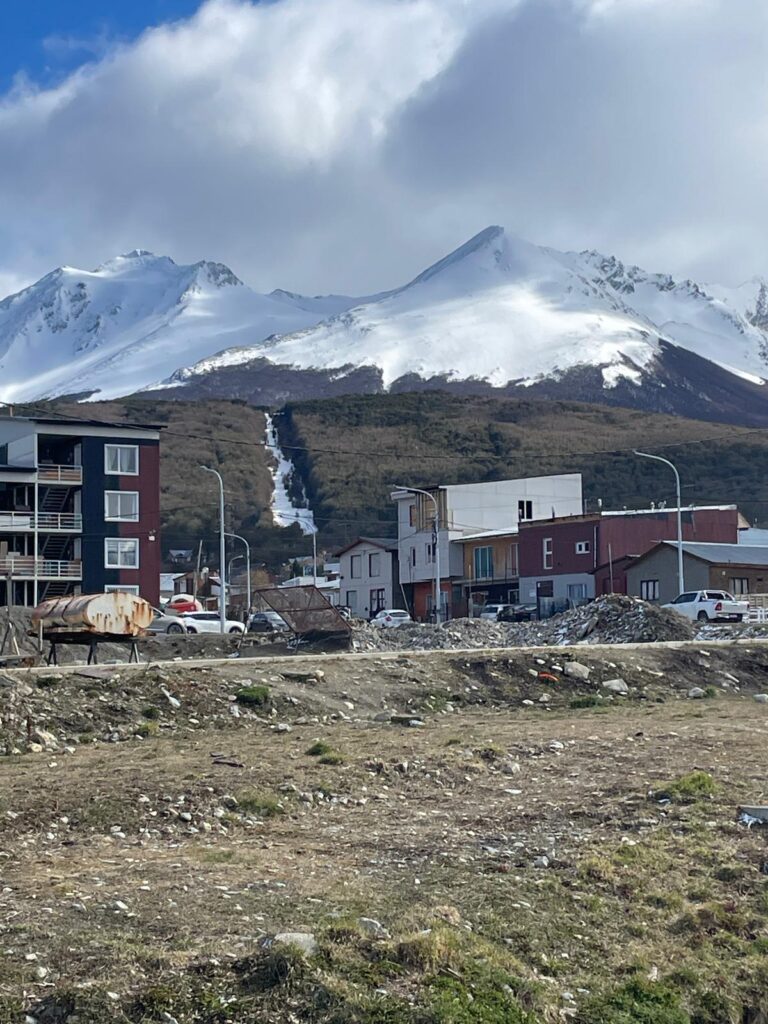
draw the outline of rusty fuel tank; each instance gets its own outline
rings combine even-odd
[[[132,594],[124,592],[111,592],[92,595],[80,595],[50,599],[39,604],[32,613],[33,623],[42,624],[43,630],[76,631],[126,637],[141,635],[153,620],[153,610],[148,602]]]

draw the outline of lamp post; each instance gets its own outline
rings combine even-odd
[[[685,591],[684,582],[684,571],[682,525],[681,502],[681,487],[679,474],[677,469],[672,462],[662,457],[634,450],[634,454],[638,456],[661,462],[671,468],[675,476],[676,486],[677,512],[677,539],[678,561],[678,593],[681,594]]]
[[[206,466],[200,465],[201,469],[216,476],[219,484],[219,488],[220,552],[220,586],[219,607],[220,631],[222,635],[226,633],[226,551],[225,518],[224,487],[222,478],[218,471]]]
[[[251,567],[250,546],[248,541],[242,536],[232,533],[227,533],[224,535],[240,541],[245,545],[246,553],[245,555],[247,580],[246,587],[247,614],[250,615],[252,594],[251,591]]]
[[[441,619],[440,565],[439,542],[439,507],[437,499],[428,491],[419,488],[400,485],[393,485],[396,489],[412,493],[417,493],[426,496],[432,503],[434,507],[434,534],[435,568],[434,591],[434,602],[435,622],[439,623]]]

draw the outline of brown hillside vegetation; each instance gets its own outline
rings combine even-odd
[[[768,510],[768,489],[763,482],[768,471],[768,435],[762,432],[628,409],[606,408],[581,403],[518,399],[462,398],[436,393],[366,396],[302,403],[286,407],[280,417],[281,435],[286,442],[309,447],[311,452],[296,459],[308,478],[308,491],[328,529],[339,537],[385,529],[395,518],[389,495],[392,483],[422,486],[438,483],[462,483],[563,472],[582,472],[586,498],[602,499],[606,508],[645,506],[651,501],[674,503],[674,482],[670,472],[632,454],[633,447],[665,455],[664,445],[683,443],[665,451],[677,464],[682,476],[684,501],[695,503],[738,502],[753,522],[765,521]]]

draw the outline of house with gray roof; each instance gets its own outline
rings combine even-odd
[[[712,589],[725,590],[738,597],[768,593],[768,546],[734,543],[709,543],[683,542],[684,579],[686,591]],[[677,570],[677,544],[673,541],[662,541],[631,563],[626,570],[627,594],[661,604],[669,603],[678,595]]]

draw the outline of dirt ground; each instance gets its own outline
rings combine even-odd
[[[0,1022],[195,1021],[296,1021],[455,1024],[574,1020],[588,1024],[762,1022],[768,1009],[768,830],[739,823],[738,806],[767,803],[768,706],[753,696],[768,689],[768,645],[754,644],[346,657],[186,666],[0,673],[6,757],[0,758]],[[602,685],[624,679],[626,696]],[[302,934],[282,944],[271,939],[283,932]]]

